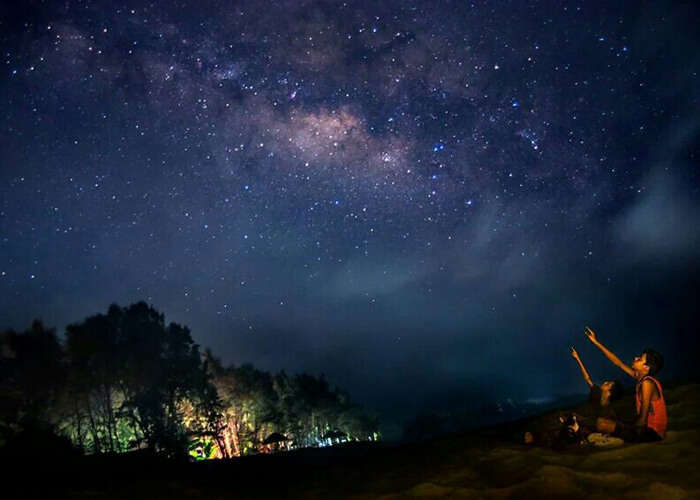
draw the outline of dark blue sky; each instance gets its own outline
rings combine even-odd
[[[625,2],[328,2],[291,0],[274,2],[183,1],[179,2],[7,2],[0,6],[2,55],[0,92],[0,327],[26,328],[36,316],[58,329],[117,304],[146,300],[172,320],[191,327],[194,339],[230,363],[251,362],[262,369],[322,373],[373,409],[413,410],[464,405],[469,397],[528,399],[584,390],[567,345],[574,343],[596,379],[616,374],[586,342],[581,329],[588,324],[625,360],[650,345],[667,355],[666,377],[690,374],[694,361],[700,241],[697,153],[699,132],[697,7],[691,2]]]

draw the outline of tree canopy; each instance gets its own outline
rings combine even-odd
[[[331,445],[343,440],[372,440],[377,438],[377,421],[351,403],[347,394],[338,389],[331,389],[324,376],[264,372],[249,364],[226,367],[209,351],[201,353],[188,328],[175,323],[165,324],[164,315],[143,301],[125,307],[112,304],[106,314],[97,314],[67,326],[63,343],[57,337],[55,329],[48,329],[37,319],[26,332],[5,331],[1,335],[0,378],[0,445],[23,430],[39,426],[68,439],[78,448],[88,453],[118,452],[147,448],[170,457],[184,457],[187,451],[199,458],[226,457],[277,450],[282,448]]]

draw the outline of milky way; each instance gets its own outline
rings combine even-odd
[[[588,323],[626,358],[650,344],[666,352],[671,375],[689,366],[700,251],[697,151],[699,129],[697,7],[655,1],[643,11],[636,2],[332,2],[291,0],[275,2],[22,2],[23,7],[2,7],[0,226],[0,327],[26,328],[36,316],[57,329],[118,304],[146,300],[172,320],[190,326],[195,339],[231,363],[251,362],[262,369],[321,372],[369,406],[420,409],[441,404],[461,405],[469,393],[485,397],[540,397],[581,389],[566,346],[584,343],[582,328]],[[610,369],[582,346],[579,351],[602,376]]]

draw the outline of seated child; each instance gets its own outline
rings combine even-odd
[[[620,398],[622,393],[622,384],[618,381],[605,381],[599,386],[593,382],[575,349],[571,347],[571,354],[578,363],[584,378],[590,389],[589,402],[580,413],[566,413],[559,416],[559,428],[540,432],[526,432],[524,438],[525,444],[534,444],[557,449],[561,449],[572,444],[580,444],[590,433],[595,431],[597,418],[602,417],[612,420],[616,419],[615,413],[611,406],[611,402]]]
[[[622,438],[626,442],[644,442],[657,441],[665,438],[667,426],[667,412],[661,384],[654,376],[663,368],[663,355],[652,349],[645,349],[640,355],[635,357],[631,366],[625,364],[602,344],[591,329],[586,327],[585,333],[590,341],[603,352],[610,361],[636,380],[635,399],[637,418],[634,423],[625,423],[617,419],[604,417],[598,417],[596,426],[599,432]]]
[[[582,373],[584,379],[590,388],[589,403],[582,413],[579,417],[581,423],[585,428],[587,433],[595,429],[597,419],[604,418],[611,420],[617,420],[615,412],[611,405],[612,402],[621,398],[623,391],[622,384],[616,380],[612,381],[608,380],[602,382],[599,386],[593,382],[579,355],[574,347],[570,347],[572,357],[576,360]]]

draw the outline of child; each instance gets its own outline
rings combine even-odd
[[[570,346],[571,354],[578,363],[584,378],[590,389],[589,403],[581,413],[564,413],[559,416],[559,428],[534,433],[529,431],[524,434],[524,442],[528,444],[534,444],[561,450],[573,444],[580,444],[590,433],[595,431],[597,417],[603,417],[613,420],[617,419],[610,403],[620,397],[622,390],[621,382],[615,381],[605,381],[599,386],[595,385],[575,349]]]
[[[612,420],[617,420],[615,413],[610,404],[612,402],[620,398],[622,394],[622,384],[618,381],[614,381],[606,380],[599,386],[594,383],[574,347],[570,347],[572,357],[576,360],[582,373],[583,377],[590,389],[589,404],[589,408],[587,408],[582,420],[583,425],[589,429],[593,429],[595,426],[596,419],[601,417]]]
[[[599,342],[595,334],[590,328],[586,327],[585,334],[592,343],[601,350],[610,361],[636,380],[636,386],[635,395],[637,418],[633,425],[616,420],[602,417],[597,419],[597,429],[601,432],[620,437],[627,442],[648,442],[661,440],[665,437],[667,425],[667,413],[661,385],[654,377],[663,367],[663,356],[653,349],[645,349],[640,356],[635,357],[631,366],[624,364],[618,357]]]

